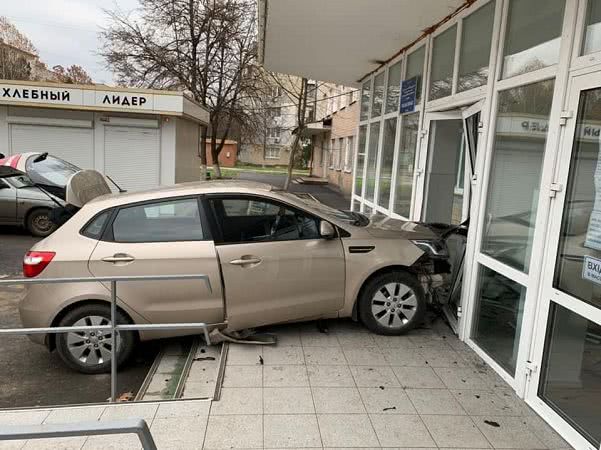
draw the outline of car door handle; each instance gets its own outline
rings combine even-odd
[[[237,259],[230,261],[230,264],[240,266],[252,264],[257,264],[261,263],[262,260],[260,258],[252,257],[250,258],[243,258]]]
[[[101,259],[104,262],[115,263],[119,263],[132,262],[136,259],[132,256],[127,254],[119,253],[117,254],[113,254],[115,255],[109,257],[105,257]]]

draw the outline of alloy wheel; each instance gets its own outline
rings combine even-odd
[[[68,350],[74,358],[84,364],[92,366],[105,363],[111,360],[111,352],[113,344],[112,332],[109,330],[92,330],[88,331],[67,332],[67,342]],[[102,316],[86,316],[76,321],[72,326],[102,326],[111,325],[110,320]],[[117,332],[117,350],[119,350],[120,344],[119,334]]]
[[[371,304],[371,311],[375,319],[382,325],[389,328],[400,328],[409,322],[416,313],[418,305],[418,300],[414,291],[409,287],[402,283],[394,282],[385,284],[374,294]]]

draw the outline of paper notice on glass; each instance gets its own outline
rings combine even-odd
[[[601,250],[601,158],[598,158],[597,164],[594,175],[594,182],[595,192],[593,210],[590,217],[584,245],[585,247],[597,250]]]

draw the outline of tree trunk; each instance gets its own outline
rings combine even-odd
[[[207,180],[207,154],[206,150],[207,130],[207,126],[201,126],[200,145],[200,149],[199,154],[201,163],[200,166],[200,180],[203,181]]]
[[[284,183],[283,190],[287,191],[289,188],[291,182],[294,163],[295,157],[299,146],[300,138],[300,133],[297,133],[294,138],[293,144],[291,148],[286,179]]]
[[[211,140],[211,151],[213,171],[214,173],[214,178],[218,179],[222,177],[218,158],[219,154],[217,147],[217,141],[216,136],[212,133]]]

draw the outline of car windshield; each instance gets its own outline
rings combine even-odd
[[[283,193],[286,195],[291,195],[307,204],[310,207],[325,216],[335,220],[357,226],[363,227],[368,225],[370,221],[368,217],[360,213],[346,210],[342,210],[330,207],[318,201],[312,196],[310,194],[302,193]]]
[[[34,182],[42,185],[59,187],[64,188],[72,175],[81,170],[80,168],[56,157],[48,156],[41,161],[35,162],[38,155],[34,155],[27,160],[26,167],[27,174]]]

